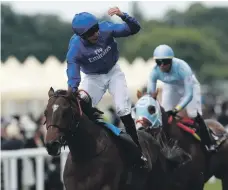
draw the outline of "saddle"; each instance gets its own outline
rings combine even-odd
[[[195,128],[196,124],[195,120],[188,118],[184,118],[178,117],[178,122],[176,124],[179,128],[188,133],[192,135],[196,140],[201,141],[201,137],[196,133],[197,129]],[[169,125],[170,124],[172,123],[174,118],[172,117],[174,116],[170,116],[168,120]]]
[[[192,135],[196,140],[201,141],[201,135],[199,131],[200,131],[199,125],[196,120],[190,118],[184,117],[180,117],[178,116],[176,125],[181,129],[186,132]],[[217,146],[220,146],[228,137],[228,135],[225,131],[213,128],[208,127],[209,133],[210,133],[210,137],[216,142]],[[172,124],[173,118],[171,115],[168,120],[169,125],[171,122]]]

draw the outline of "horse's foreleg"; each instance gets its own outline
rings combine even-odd
[[[195,175],[193,174],[194,175],[189,182],[186,188],[186,190],[203,190],[204,188],[204,178],[203,173],[195,173]]]
[[[222,190],[228,190],[228,175],[225,176],[225,177],[221,179],[222,181]]]
[[[188,186],[188,188],[186,189],[185,187],[186,190],[189,189],[187,190],[203,190],[204,189],[204,185],[202,184],[196,184]]]
[[[105,185],[100,189],[103,190],[112,190],[111,186],[109,185]]]

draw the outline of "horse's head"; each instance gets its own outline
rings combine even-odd
[[[142,127],[147,128],[158,128],[162,126],[162,115],[159,103],[153,97],[148,94],[144,94],[146,95],[141,96],[135,105],[135,119],[137,127],[138,128]]]
[[[151,96],[155,99],[160,103],[161,103],[162,95],[162,89],[163,88],[159,87],[157,88],[155,93],[151,93]],[[138,90],[137,91],[136,95],[139,100],[143,95],[148,94],[145,92],[143,93],[142,91]]]
[[[48,93],[49,98],[48,103],[46,107],[45,113],[46,119],[46,127],[47,131],[45,141],[46,147],[49,154],[55,156],[59,155],[61,152],[61,146],[65,144],[66,142],[65,143],[66,136],[74,134],[80,121],[81,115],[82,117],[82,112],[81,108],[77,94],[73,94],[72,91],[59,90],[55,92],[53,88],[50,88],[50,89]]]

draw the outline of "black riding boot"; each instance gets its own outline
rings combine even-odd
[[[140,160],[143,166],[146,167],[145,164],[146,166],[146,162],[147,160],[145,156],[144,158],[144,154],[143,156],[141,145],[140,145],[137,133],[134,121],[131,115],[132,114],[128,114],[128,115],[120,117],[122,122],[123,122],[124,125],[126,130],[126,133],[130,135],[132,139],[140,151],[141,152],[141,156]]]
[[[216,151],[216,143],[212,136],[211,137],[211,133],[210,133],[208,128],[206,124],[201,116],[201,115],[200,116],[199,113],[195,119],[198,124],[199,124],[201,136],[202,138],[202,142],[206,147],[206,148],[209,152]]]

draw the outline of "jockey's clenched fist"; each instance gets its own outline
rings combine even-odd
[[[109,15],[111,16],[115,15],[119,16],[123,16],[123,14],[118,7],[113,7],[115,8],[110,8],[108,12]]]

